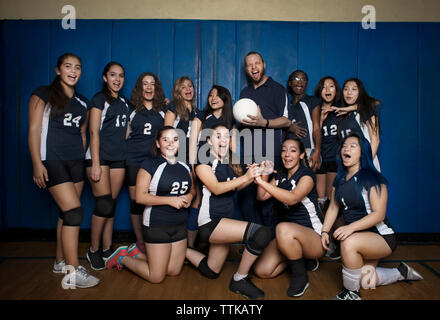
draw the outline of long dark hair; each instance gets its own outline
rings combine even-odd
[[[61,115],[68,106],[70,99],[66,94],[61,84],[61,78],[57,74],[52,82],[49,86],[49,102],[51,106],[51,111],[49,116],[54,117]],[[64,53],[58,58],[56,66],[59,69],[67,58],[72,57],[77,59],[82,64],[80,57],[75,54],[71,53]]]
[[[105,94],[106,100],[110,105],[112,103],[117,99],[113,97],[107,83],[104,80],[103,83],[101,91]],[[119,63],[114,61],[110,61],[112,62],[107,63],[103,71],[102,76],[106,76],[111,67],[115,65],[121,67],[125,75],[125,70],[123,66]]]
[[[343,164],[341,157],[341,152],[343,145],[348,138],[353,137],[357,138],[361,149],[360,168],[358,175],[357,181],[359,186],[364,188],[368,191],[373,185],[380,194],[382,184],[388,185],[386,178],[376,169],[373,163],[371,147],[370,143],[366,139],[355,132],[351,132],[351,133],[344,137],[341,142],[338,149],[338,153],[336,159],[338,169],[337,170],[337,175],[335,179],[335,195],[337,195],[339,190],[339,185],[345,180],[347,172],[346,168]],[[355,191],[361,192],[363,190],[360,189]]]
[[[365,124],[369,124],[375,131],[379,132],[380,128],[379,117],[377,108],[380,103],[380,100],[370,96],[367,92],[361,80],[357,78],[350,78],[345,81],[342,90],[348,82],[355,82],[358,88],[359,95],[355,103],[359,106],[357,111],[359,114],[361,123]],[[345,107],[348,105],[343,98],[341,107]],[[374,115],[375,120],[375,124],[372,123],[371,119]]]
[[[335,86],[335,96],[333,102],[332,100],[332,105],[339,107],[341,105],[342,93],[341,89],[339,84],[335,78],[331,76],[326,76],[322,78],[321,78],[318,83],[316,87],[314,92],[314,96],[320,99],[321,103],[321,107],[323,103],[324,102],[322,98],[322,91],[324,88],[324,84],[326,80],[332,80]]]
[[[300,154],[304,153],[304,157],[300,163],[300,165],[302,165],[308,167],[309,167],[308,159],[307,157],[307,153],[305,149],[304,143],[299,139],[295,137],[296,138],[291,138],[289,137],[284,140],[282,144],[286,143],[284,142],[290,140],[291,140],[296,142],[299,148],[300,152]],[[288,173],[287,171],[283,164],[280,167],[280,176],[286,176],[286,178]]]
[[[228,157],[227,155],[229,165],[237,176],[240,176],[244,174],[243,170],[240,164],[233,164],[232,162],[234,158],[237,158],[237,155],[233,153],[232,149],[231,148],[231,143],[229,144]],[[212,135],[215,130],[220,127],[223,127],[229,130],[226,124],[224,123],[220,123],[211,128],[212,131],[211,134]],[[210,137],[207,138],[211,139],[211,135]]]
[[[149,76],[153,77],[155,82],[155,91],[152,103],[153,105],[153,110],[157,113],[163,110],[166,106],[165,98],[165,94],[163,88],[159,79],[154,73],[150,72],[143,72],[137,79],[132,91],[130,100],[132,105],[134,105],[136,112],[140,112],[144,109],[143,86],[142,82],[144,77]]]
[[[232,109],[232,98],[230,93],[228,89],[224,87],[217,85],[213,85],[209,92],[207,102],[204,111],[204,115],[202,121],[202,130],[206,125],[206,118],[213,113],[213,110],[209,103],[209,96],[214,89],[216,89],[218,95],[224,103],[222,110],[222,117],[225,125],[230,131],[233,127],[234,121]]]

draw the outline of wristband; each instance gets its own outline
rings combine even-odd
[[[267,122],[266,123],[265,129],[266,128],[270,127],[269,126],[269,119],[266,119]]]
[[[326,231],[321,231],[321,237],[323,233],[326,233],[328,235],[330,234]]]

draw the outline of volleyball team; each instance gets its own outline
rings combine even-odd
[[[151,283],[160,283],[168,276],[179,276],[186,260],[208,279],[216,279],[221,272],[233,243],[244,243],[240,261],[229,285],[230,290],[251,299],[264,298],[264,292],[252,283],[250,272],[260,278],[274,278],[285,270],[290,273],[290,283],[286,285],[288,297],[302,296],[309,285],[308,272],[317,270],[322,256],[342,260],[342,290],[334,299],[359,300],[361,286],[366,289],[403,280],[422,280],[421,275],[402,261],[397,268],[378,267],[379,260],[390,255],[396,248],[395,232],[386,217],[388,191],[387,181],[381,172],[378,157],[380,123],[377,99],[370,97],[359,79],[347,79],[341,88],[333,77],[327,76],[318,81],[313,97],[305,94],[308,82],[307,74],[299,69],[291,73],[286,89],[266,74],[266,64],[259,52],[248,52],[243,61],[249,84],[240,94],[240,98],[252,98],[259,107],[257,116],[251,116],[241,124],[236,124],[232,111],[232,98],[228,89],[213,84],[203,110],[196,108],[194,83],[189,77],[179,77],[174,84],[171,101],[167,99],[159,79],[154,73],[144,72],[137,79],[129,99],[120,94],[125,78],[124,66],[116,62],[107,63],[102,73],[103,87],[90,101],[75,90],[82,73],[81,58],[69,52],[59,57],[53,83],[35,89],[29,100],[29,147],[33,165],[33,180],[38,187],[48,189],[59,208],[56,254],[52,272],[65,274],[62,280],[63,287],[86,288],[96,286],[100,281],[78,262],[79,229],[85,213],[80,201],[85,175],[89,181],[95,200],[91,223],[91,244],[86,256],[93,270],[126,268]],[[124,183],[128,186],[130,201],[130,217],[137,243],[113,249],[112,237],[117,198]],[[259,145],[264,152],[273,146],[274,158],[257,161],[254,153],[261,128],[263,138]],[[238,144],[240,130],[248,129],[253,139],[252,155],[244,152],[243,143]],[[236,202],[243,219],[234,217]]]

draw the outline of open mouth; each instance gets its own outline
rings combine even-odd
[[[76,75],[69,75],[67,76],[69,80],[70,79],[72,81],[76,81],[77,77]]]
[[[349,161],[351,159],[351,155],[347,153],[343,153],[342,157],[344,162],[347,161]]]

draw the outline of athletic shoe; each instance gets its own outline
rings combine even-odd
[[[145,244],[144,242],[136,242],[136,245],[139,250],[143,253],[145,254],[146,253],[146,249]]]
[[[102,258],[101,251],[99,250],[93,253],[89,250],[86,255],[87,259],[89,262],[92,269],[97,271],[106,269],[105,268],[105,263],[103,259]]]
[[[417,281],[419,280],[423,280],[423,277],[416,271],[411,267],[405,263],[404,262],[400,262],[400,264],[397,269],[401,273],[404,278],[404,280],[413,280]]]
[[[330,242],[329,246],[330,250],[328,252],[327,250],[326,256],[330,258],[332,260],[338,260],[341,258],[340,249],[340,245],[338,244],[333,243],[335,242]]]
[[[137,243],[134,243],[130,245],[127,250],[128,250],[127,256],[134,258],[136,258],[136,256],[142,252],[138,247]]]
[[[107,269],[111,269],[116,266],[117,270],[121,270],[123,267],[121,261],[123,257],[127,256],[128,252],[128,247],[126,246],[122,246],[118,248],[117,248],[111,256],[106,260],[105,265]]]
[[[359,291],[351,291],[345,288],[343,288],[341,292],[334,298],[331,300],[362,300]]]
[[[317,259],[305,259],[305,267],[307,271],[316,271],[318,269],[319,265],[319,260]]]
[[[309,282],[307,276],[307,275],[304,277],[296,277],[291,279],[291,282],[289,287],[287,291],[287,295],[291,297],[298,297],[302,296],[308,287],[309,286]]]
[[[63,260],[57,263],[55,259],[53,266],[53,272],[56,273],[65,273],[66,269],[65,270],[66,265],[65,260]]]
[[[83,266],[78,266],[74,271],[64,276],[61,282],[61,284],[64,289],[85,288],[89,288],[97,285],[100,281],[99,279],[89,274],[89,273]]]
[[[115,251],[113,247],[111,246],[110,248],[104,251],[103,249],[101,256],[104,261],[105,262],[114,252]]]
[[[245,297],[249,299],[256,299],[263,298],[264,296],[264,292],[253,284],[249,276],[246,276],[245,278],[239,281],[235,281],[232,277],[229,288],[232,292],[241,294]]]

